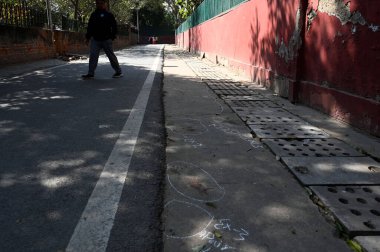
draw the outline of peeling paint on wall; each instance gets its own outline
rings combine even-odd
[[[319,3],[318,7],[318,11],[325,13],[331,16],[335,16],[336,17],[341,21],[342,25],[344,25],[348,22],[350,15],[351,17],[350,8],[350,3],[344,4],[344,2],[342,1],[337,0],[331,1],[327,0],[320,0]]]
[[[307,30],[309,30],[311,26],[312,21],[316,18],[317,14],[317,12],[313,9],[311,9],[307,15],[307,24],[308,22]]]
[[[365,25],[366,23],[365,19],[364,19],[360,13],[361,12],[355,12],[351,14],[350,9],[350,1],[345,4],[343,0],[333,0],[335,1],[327,0],[320,0],[319,2],[318,11],[328,14],[328,15],[337,17],[341,22],[343,26],[344,25],[351,21],[353,24],[360,23],[361,25]]]
[[[380,31],[380,25],[369,24],[368,23],[359,11],[355,11],[351,13],[350,8],[350,2],[345,3],[344,0],[319,0],[318,6],[316,10],[311,9],[308,15],[308,31],[310,27],[313,20],[316,16],[318,12],[325,13],[329,15],[329,16],[333,16],[339,19],[342,25],[345,25],[352,22],[353,26],[351,30],[354,35],[357,30],[356,25],[359,24],[363,26],[368,25],[369,29],[375,32]]]
[[[296,58],[297,56],[298,51],[301,47],[302,44],[301,33],[303,25],[301,22],[301,9],[297,9],[296,20],[296,24],[295,29],[289,41],[289,46],[287,46],[284,42],[283,37],[280,46],[277,53],[281,58],[285,59],[286,63]]]
[[[380,26],[378,25],[371,24],[370,26],[369,24],[369,29],[370,29],[374,32],[376,32],[380,30]]]

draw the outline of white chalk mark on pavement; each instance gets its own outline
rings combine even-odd
[[[146,109],[154,79],[161,57],[163,47],[161,47],[139,94],[132,110],[108,159],[97,183],[91,195],[65,251],[106,251],[107,245],[120,199],[122,191],[139,133]]]

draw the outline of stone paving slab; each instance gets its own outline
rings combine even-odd
[[[215,251],[243,251],[247,252],[258,251],[304,251],[319,252],[322,246],[327,251],[351,251],[343,241],[334,237],[331,231],[326,228],[325,222],[318,212],[317,208],[313,207],[308,201],[301,203],[302,198],[307,196],[296,188],[294,184],[290,185],[284,181],[273,184],[266,183],[248,184],[241,183],[233,184],[219,184],[225,191],[224,197],[218,201],[212,202],[203,202],[191,200],[171,193],[172,199],[166,202],[163,215],[165,223],[164,240],[165,247],[164,251]],[[270,192],[270,197],[264,192]],[[276,203],[272,203],[275,198]],[[249,192],[246,188],[250,188]]]
[[[267,114],[269,115],[252,115],[248,117],[247,118],[246,123],[249,125],[261,125],[266,124],[264,125],[271,124],[298,124],[307,125],[309,124],[305,121],[296,116],[291,115],[285,116],[280,115],[280,116],[273,115]]]
[[[245,119],[250,116],[265,115],[269,115],[267,114],[278,116],[295,116],[283,108],[259,107],[231,107],[232,110],[244,120],[247,120]]]
[[[265,97],[260,94],[251,94],[249,95],[221,95],[220,97],[224,100],[230,100],[247,101],[254,101],[267,100],[269,99]]]
[[[248,125],[252,130],[258,138],[265,138],[263,139],[272,138],[288,138],[292,139],[299,138],[327,138],[330,136],[321,130],[313,126],[306,124],[298,123],[300,124],[291,124],[287,125],[277,124],[262,124],[258,125],[254,124],[250,124]]]
[[[191,115],[196,114],[201,112],[209,114],[210,116],[219,114],[230,108],[222,101],[203,83],[199,82],[195,80],[190,80],[185,84],[181,82],[174,78],[171,79],[166,82],[172,82],[173,86],[174,92],[166,93],[167,99],[165,99],[165,103],[169,106],[179,106],[183,108],[182,110],[174,111],[171,116],[184,117],[191,117]],[[193,99],[188,99],[189,95],[191,97],[198,97],[202,99],[197,99],[197,106],[195,106]],[[197,88],[192,88],[193,85],[200,86]]]
[[[223,82],[218,84],[206,82],[209,87],[213,90],[235,90],[248,89],[248,88],[241,86],[238,85],[238,83],[225,83]],[[249,89],[250,91],[254,91],[255,90]]]
[[[380,237],[378,236],[358,236],[354,239],[358,242],[359,242],[366,252],[380,252]]]
[[[310,157],[282,157],[283,161],[297,178],[305,185],[342,185],[346,184],[361,185],[375,185],[379,184],[380,178],[380,172],[377,171],[380,169],[380,164],[368,157],[318,157],[314,158]]]
[[[329,138],[324,139],[263,139],[262,142],[266,144],[272,151],[276,156],[283,157],[319,157],[352,156],[366,156],[340,140]]]
[[[234,81],[230,79],[224,79],[202,78],[202,81],[207,83],[210,86],[221,87],[222,90],[223,88],[224,87],[235,87],[242,86],[240,82]]]
[[[238,100],[225,100],[226,103],[231,107],[235,107],[254,108],[277,108],[281,107],[277,104],[271,101],[267,100],[254,101],[250,101],[242,100],[244,101]]]
[[[186,75],[189,70],[180,62],[171,62],[170,66],[177,64],[179,68],[168,68],[165,73],[164,92],[165,116],[168,136],[167,141],[166,158],[170,179],[166,178],[165,199],[163,216],[164,230],[164,251],[304,251],[306,246],[309,251],[350,251],[344,241],[333,236],[334,228],[327,223],[319,213],[317,207],[309,200],[306,192],[282,164],[275,159],[268,149],[257,147],[262,145],[253,139],[249,129],[239,117],[228,108],[213,116],[207,109],[214,106],[215,100],[203,98],[212,97],[201,85],[192,85]],[[184,75],[183,81],[175,79],[177,75]],[[252,146],[252,139],[256,148]],[[197,67],[203,68],[198,63]]]
[[[214,90],[215,94],[223,96],[231,96],[229,95],[240,96],[257,95],[257,93],[256,92],[252,90],[242,89],[224,89],[220,90]]]
[[[350,236],[363,235],[380,235],[380,186],[352,186],[348,185],[346,186],[312,186],[311,189],[318,197],[340,221],[347,230]]]

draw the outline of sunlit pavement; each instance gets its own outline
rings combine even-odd
[[[101,58],[94,80],[83,80],[79,77],[87,72],[87,60],[81,60],[68,63],[55,60],[0,68],[0,198],[1,204],[0,221],[3,231],[0,236],[0,251],[252,251],[351,251],[344,239],[358,241],[370,252],[379,247],[378,233],[379,227],[378,200],[380,196],[377,173],[380,148],[379,140],[361,133],[318,112],[300,105],[295,105],[252,83],[244,81],[224,68],[168,45],[160,53],[161,45],[135,46],[116,52],[125,76],[116,80],[112,78],[113,71],[105,57]]]
[[[0,192],[1,207],[0,218],[2,229],[0,237],[0,251],[99,251],[103,250],[151,251],[159,248],[161,239],[160,218],[164,161],[164,133],[161,100],[162,59],[163,53],[161,45],[133,47],[116,52],[125,77],[117,79],[111,78],[114,72],[105,58],[100,58],[94,80],[82,80],[81,75],[87,73],[88,62],[84,60],[67,63],[54,61],[47,61],[1,69],[0,88],[0,151],[1,155]]]
[[[379,230],[378,200],[380,196],[379,174],[370,169],[379,169],[379,164],[373,158],[379,158],[380,149],[378,139],[360,133],[318,112],[300,105],[294,105],[259,86],[240,79],[224,68],[168,45],[165,51],[164,76],[164,97],[167,137],[166,160],[167,164],[164,221],[164,251],[351,251],[346,242],[359,241],[369,251],[380,246],[379,239],[375,236]]]

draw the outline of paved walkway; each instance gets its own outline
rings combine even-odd
[[[173,46],[167,45],[165,51],[163,95],[167,136],[166,161],[167,165],[165,198],[163,214],[164,251],[347,251],[352,251],[345,241],[360,244],[367,251],[380,251],[380,193],[379,180],[380,140],[353,129],[314,110],[300,105],[294,105],[257,85],[242,80],[224,68],[200,59]],[[0,68],[0,79],[44,68],[65,64],[61,61],[49,60],[36,63]]]
[[[379,251],[380,209],[379,164],[373,158],[380,158],[380,139],[363,134],[316,111],[299,105],[294,105],[257,85],[240,80],[224,68],[200,59],[173,46],[166,46],[164,69],[164,99],[167,134],[167,170],[165,204],[163,217],[165,251],[351,251],[345,240],[353,244],[359,242],[369,251]]]

